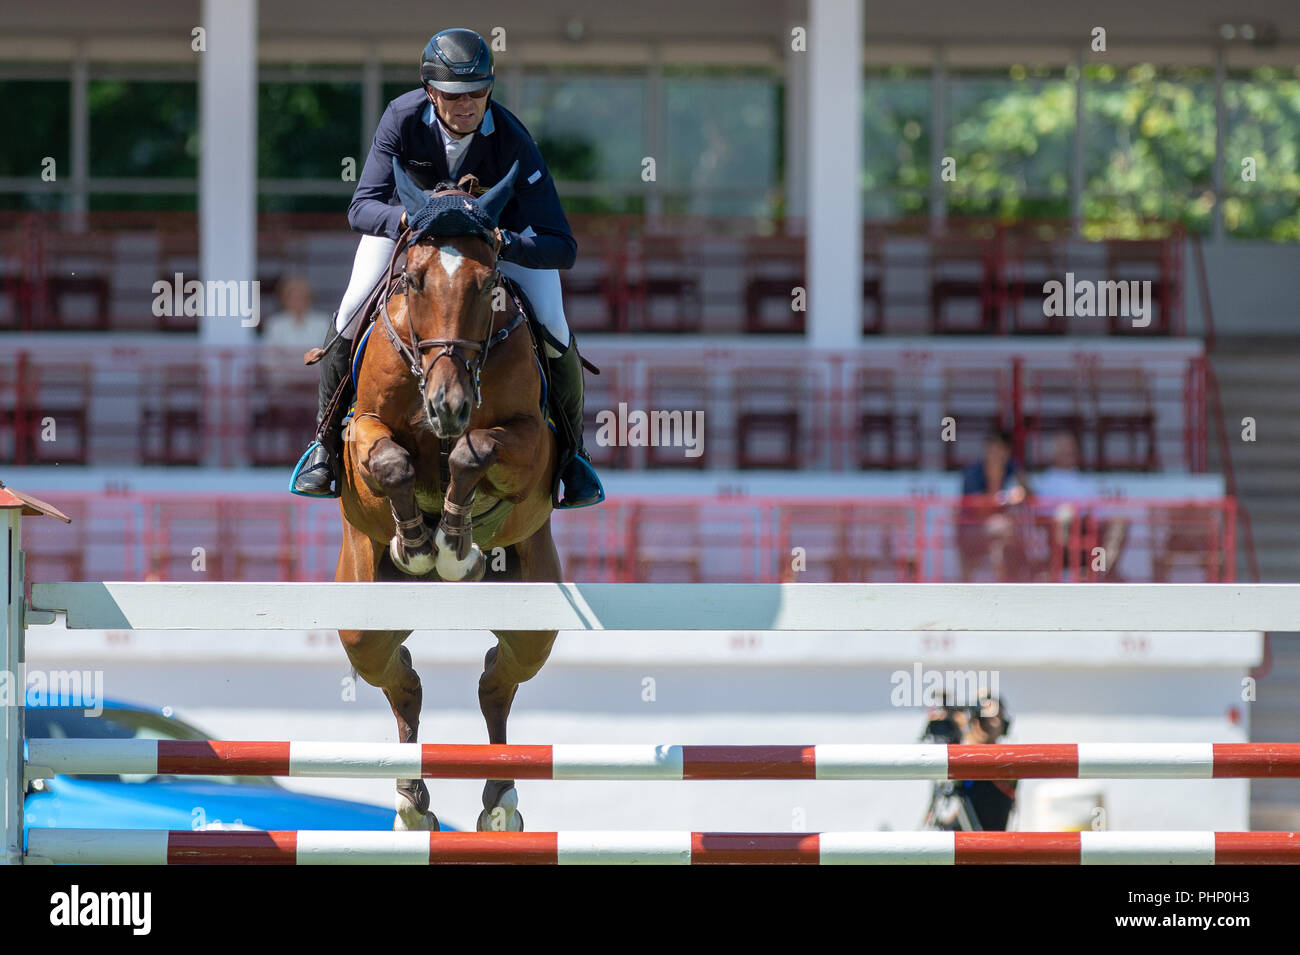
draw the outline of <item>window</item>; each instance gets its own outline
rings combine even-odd
[[[1213,217],[1213,168],[1215,152],[1215,97],[1212,71],[1192,68],[1161,70],[1148,63],[1123,70],[1107,65],[1090,65],[1085,68],[1085,115],[1083,216],[1086,223],[1107,222],[1113,235],[1115,225],[1135,231],[1144,219],[1160,219],[1181,222],[1191,231],[1206,234]]]
[[[0,193],[0,209],[52,209],[61,207],[63,187],[71,177],[70,140],[70,84],[63,80],[0,80],[0,124],[11,133],[0,140],[0,177],[22,180],[21,192]],[[53,174],[57,177],[52,183],[42,179],[47,157],[54,160]]]
[[[1226,232],[1234,237],[1300,242],[1300,68],[1290,71],[1264,68],[1230,77],[1224,86],[1225,144],[1223,179],[1225,192],[1223,213]],[[1248,168],[1247,160],[1253,163],[1254,182],[1242,179]]]
[[[927,71],[899,68],[867,71],[863,99],[863,131],[864,141],[862,183],[864,194],[864,217],[869,218],[889,218],[926,214],[929,210],[932,81]]]
[[[258,140],[259,212],[334,212],[343,214],[356,183],[342,179],[343,161],[349,156],[355,163],[355,174],[359,176],[366,157],[361,147],[362,88],[360,82],[309,80],[259,83]]]
[[[666,211],[706,215],[770,215],[780,201],[781,105],[779,80],[763,71],[694,71],[667,69],[663,85],[664,156],[657,171],[659,182],[675,194]]]
[[[1015,65],[1004,71],[957,71],[948,77],[944,155],[955,159],[955,181],[945,183],[950,215],[1064,218],[1069,216],[1071,154],[1075,123],[1075,84],[1060,71]]]
[[[553,71],[527,72],[515,101],[517,114],[533,136],[556,182],[567,213],[614,213],[640,211],[646,185],[641,180],[642,159],[648,154],[646,143],[647,82],[644,73],[616,71]]]
[[[94,177],[134,178],[196,178],[199,144],[199,130],[196,83],[188,80],[160,81],[139,81],[119,79],[99,79],[88,83],[90,175]]]
[[[336,82],[277,82],[259,84],[258,125],[258,175],[263,178],[280,179],[317,178],[341,181],[341,163],[344,156],[358,158],[358,171],[365,157],[356,155],[363,136],[360,131],[362,90],[360,83]]]

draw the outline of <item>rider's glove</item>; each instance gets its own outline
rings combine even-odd
[[[498,252],[498,258],[507,261],[511,259],[513,251],[517,246],[519,235],[507,229],[502,228],[498,228],[497,232],[500,242],[500,248]]]

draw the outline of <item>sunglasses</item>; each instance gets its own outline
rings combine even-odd
[[[450,102],[457,101],[463,97],[468,96],[473,99],[478,100],[486,98],[492,89],[488,87],[480,90],[473,91],[468,93],[449,93],[434,89],[435,94],[441,99]]]

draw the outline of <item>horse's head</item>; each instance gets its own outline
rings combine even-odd
[[[425,195],[394,159],[393,163],[398,195],[405,207],[414,238],[406,254],[406,321],[418,361],[424,411],[438,438],[455,438],[464,432],[479,396],[478,378],[494,323],[493,292],[498,281],[496,223],[512,192],[517,162],[499,183],[477,199],[455,189]]]

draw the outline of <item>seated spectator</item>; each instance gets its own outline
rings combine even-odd
[[[268,318],[262,339],[269,345],[300,347],[304,352],[319,345],[322,332],[329,318],[322,312],[312,309],[312,291],[309,283],[300,276],[289,276],[280,283],[278,294],[281,310]]]
[[[1052,501],[1052,553],[1064,555],[1064,566],[1084,576],[1092,576],[1093,546],[1102,546],[1104,569],[1095,570],[1096,576],[1113,578],[1127,529],[1127,522],[1119,518],[1100,521],[1100,534],[1092,541],[1093,531],[1097,529],[1098,516],[1094,513],[1081,512],[1081,507],[1095,507],[1095,501],[1100,495],[1100,488],[1095,478],[1081,471],[1079,446],[1075,435],[1063,431],[1052,438],[1049,456],[1050,466],[1031,480],[1034,495]],[[1076,518],[1078,523],[1075,529],[1084,550],[1072,557],[1064,552],[1070,547],[1070,534]]]
[[[1028,580],[1028,563],[1018,524],[1010,510],[1027,498],[1028,491],[1020,476],[1020,468],[1012,457],[1010,435],[996,429],[985,438],[981,460],[963,469],[962,503],[958,513],[958,543],[962,580],[969,583],[978,564],[989,560],[995,581]]]
[[[1033,492],[1040,497],[1078,500],[1096,498],[1099,492],[1095,479],[1081,472],[1079,447],[1074,435],[1068,432],[1061,432],[1053,436],[1050,446],[1049,467],[1032,479]]]

